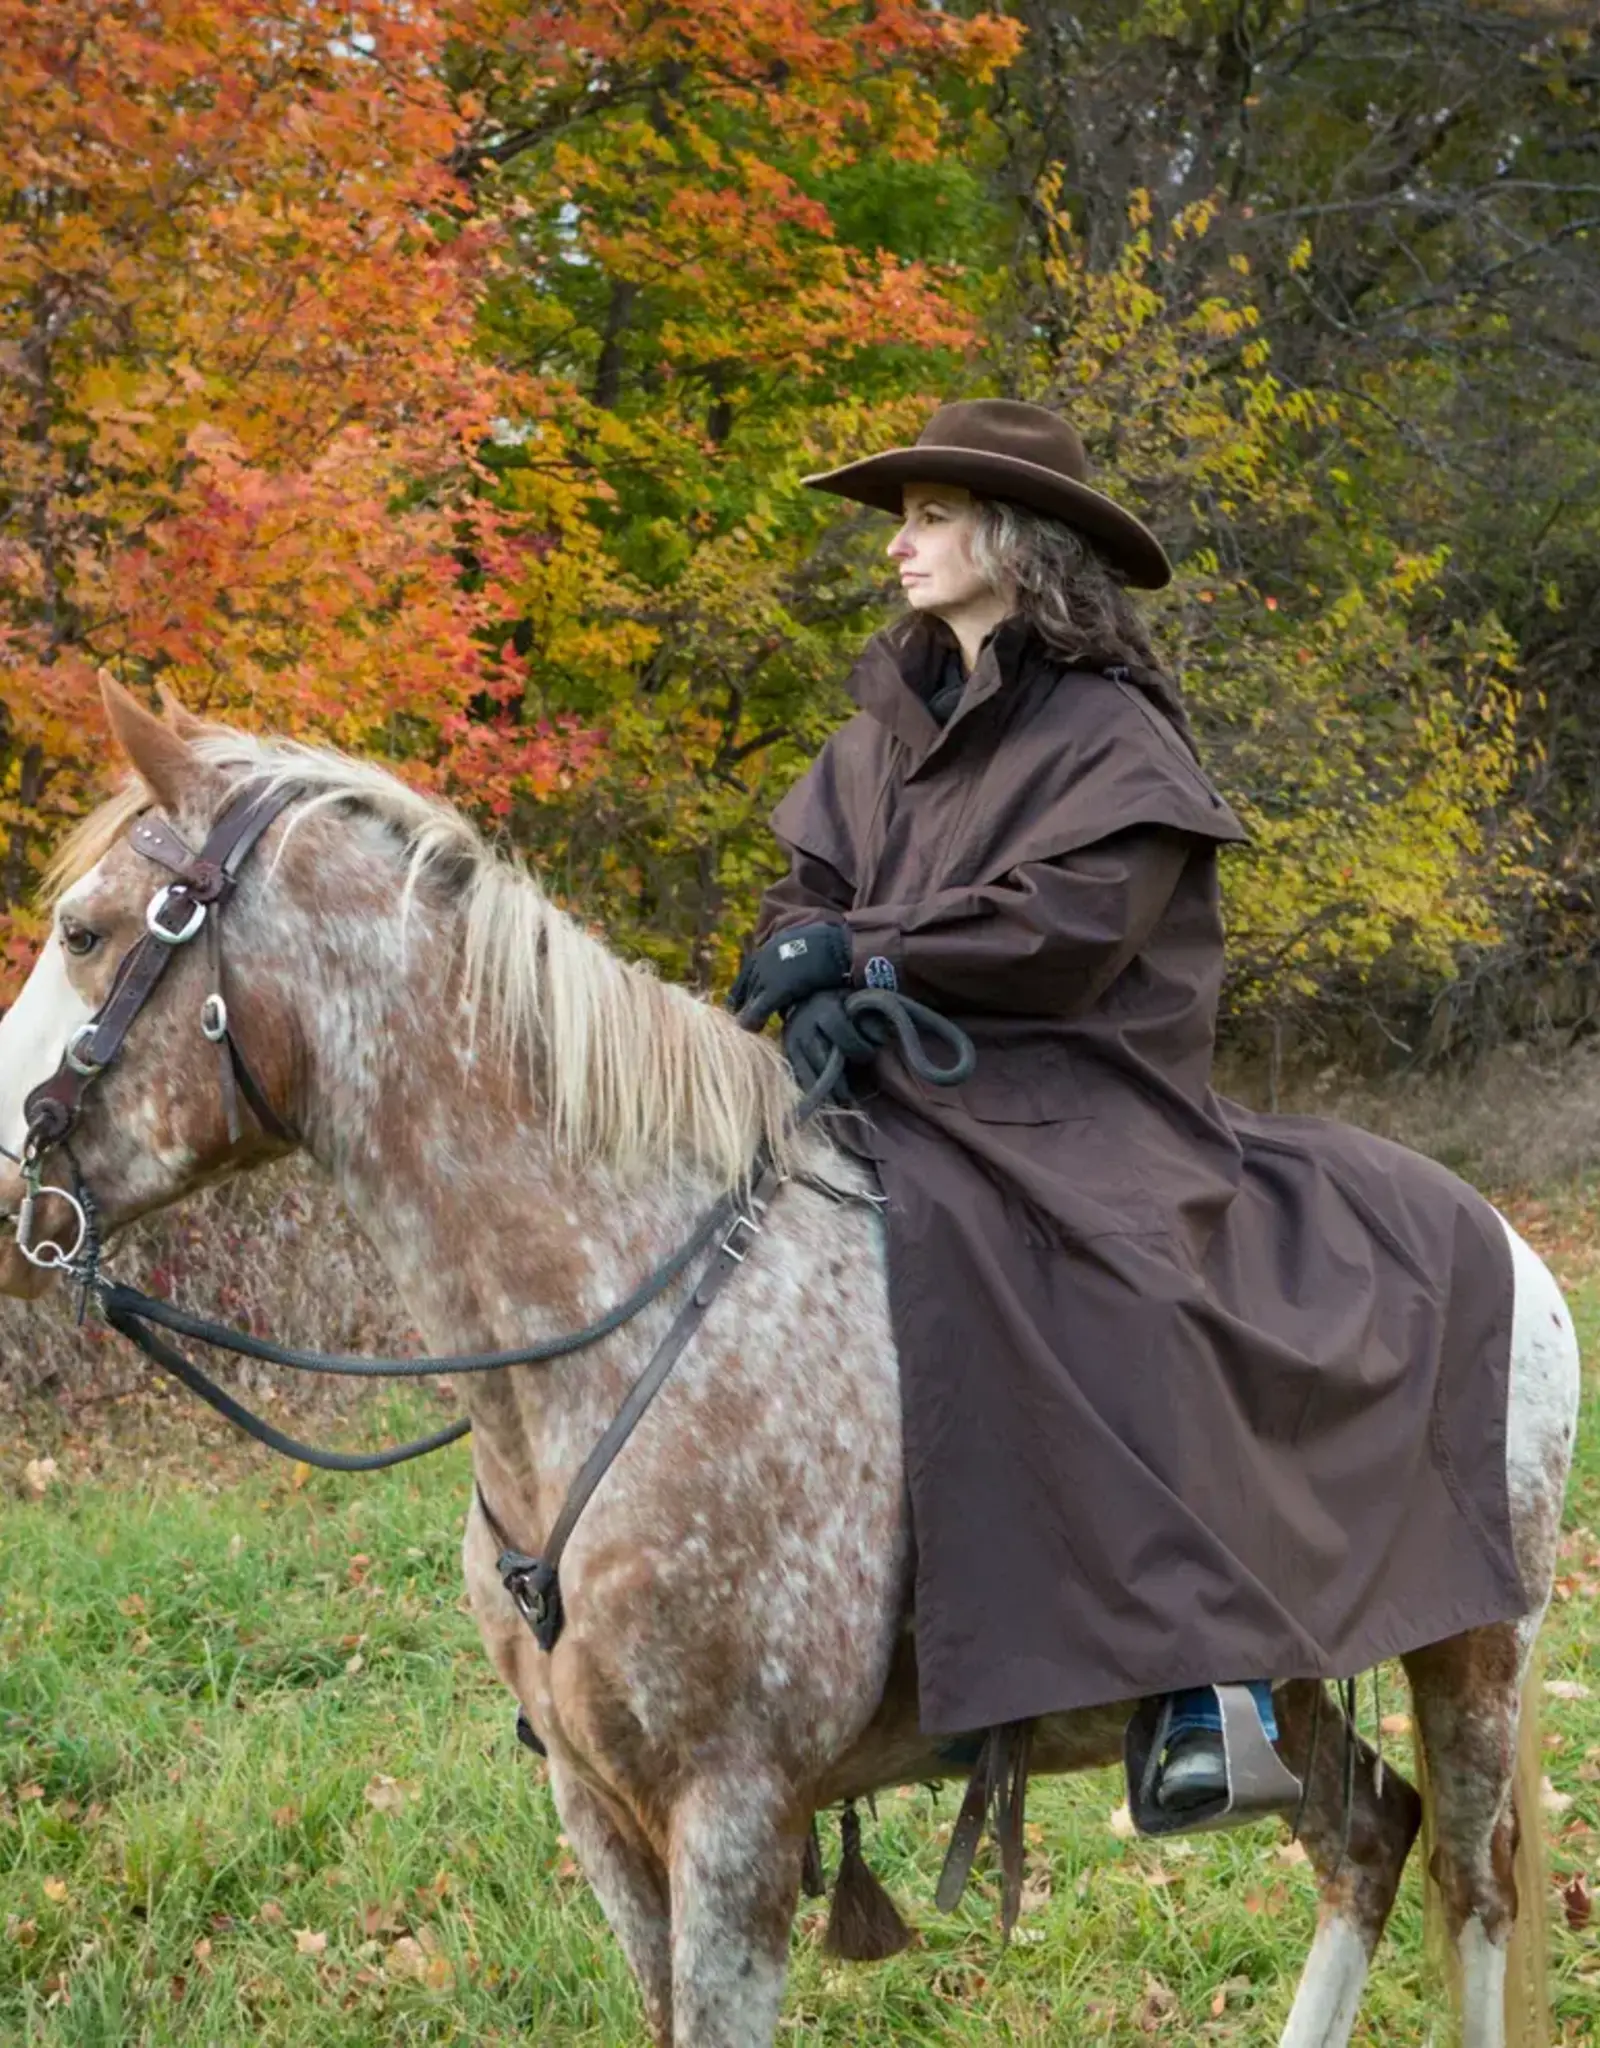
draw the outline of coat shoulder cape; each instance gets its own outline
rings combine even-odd
[[[983,774],[974,814],[984,825],[979,878],[986,881],[1027,863],[1056,860],[1137,826],[1162,827],[1216,843],[1240,843],[1248,834],[1166,718],[1131,684],[1098,673],[1069,670],[1030,688],[1026,716],[1013,720]],[[810,770],[791,788],[772,814],[772,827],[784,844],[828,863],[852,889],[858,887],[860,856],[891,779],[906,772],[906,746],[870,712],[859,712],[828,740]]]

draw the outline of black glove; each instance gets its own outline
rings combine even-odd
[[[884,1040],[873,1017],[863,1020],[866,1029],[854,1022],[845,1011],[845,990],[829,989],[814,992],[790,1010],[783,1027],[783,1047],[802,1089],[809,1091],[820,1078],[834,1049],[843,1054],[847,1065],[830,1092],[833,1099],[846,1104],[852,1099],[847,1079],[848,1066],[871,1063]]]
[[[785,1011],[818,989],[847,987],[851,979],[852,955],[848,930],[837,922],[816,922],[796,926],[774,935],[746,961],[727,999],[728,1007],[736,1011],[741,1027],[758,1031],[772,1014]]]

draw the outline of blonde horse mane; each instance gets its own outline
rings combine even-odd
[[[462,998],[474,1032],[481,1032],[492,1057],[523,1067],[544,1104],[558,1149],[573,1164],[603,1164],[628,1182],[693,1161],[723,1188],[738,1184],[763,1146],[785,1169],[795,1164],[799,1142],[791,1127],[797,1086],[774,1043],[744,1032],[721,1010],[615,954],[549,898],[529,869],[490,846],[463,813],[445,800],[419,792],[376,764],[324,748],[212,726],[191,741],[197,754],[233,785],[247,781],[296,785],[309,797],[289,814],[291,834],[322,810],[353,809],[384,824],[396,836],[404,864],[403,907],[427,884],[457,918]],[[135,781],[81,822],[54,858],[44,884],[51,901],[98,863],[150,797]]]

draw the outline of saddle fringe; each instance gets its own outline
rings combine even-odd
[[[869,1868],[860,1849],[860,1822],[853,1802],[846,1803],[841,1818],[841,1859],[824,1940],[825,1951],[846,1961],[879,1962],[907,1948],[912,1933],[885,1889]]]

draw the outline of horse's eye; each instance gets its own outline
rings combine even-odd
[[[75,920],[63,919],[61,925],[61,940],[68,953],[77,957],[84,957],[92,953],[100,942],[100,935],[92,929]]]

